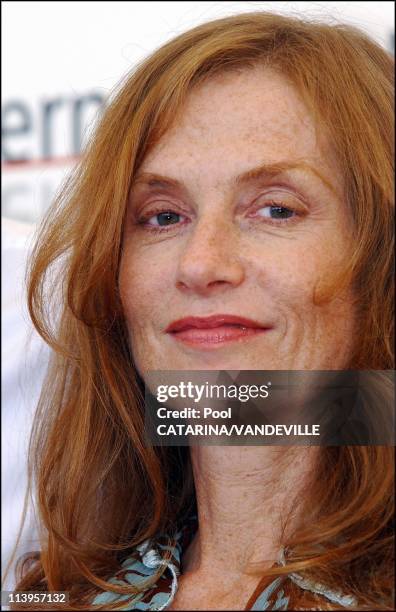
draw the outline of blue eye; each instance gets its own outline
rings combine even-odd
[[[272,219],[277,219],[281,220],[291,218],[295,213],[294,211],[288,208],[282,206],[272,205],[267,205],[256,212],[261,216]]]
[[[157,214],[149,219],[148,222],[149,225],[161,226],[165,226],[177,223],[181,220],[180,219],[181,215],[173,212],[163,212]],[[156,222],[152,222],[153,219]]]

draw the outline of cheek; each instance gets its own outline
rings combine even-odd
[[[278,303],[295,308],[305,308],[313,305],[315,288],[318,284],[322,275],[326,275],[328,267],[319,254],[300,245],[288,243],[279,245],[274,245],[273,249],[264,252],[256,251],[253,258],[254,266],[250,269],[254,270],[253,274],[257,279],[263,296],[270,294]]]
[[[119,278],[119,291],[128,330],[131,348],[135,366],[143,377],[145,371],[166,367],[169,363],[168,358],[163,356],[162,336],[161,332],[168,321],[169,314],[172,310],[171,280],[172,272],[169,259],[158,253],[149,252],[150,249],[132,248],[132,244],[127,244],[124,248],[120,263]]]
[[[259,288],[257,292],[257,307],[268,314],[275,322],[276,330],[271,347],[277,368],[302,370],[307,369],[327,370],[344,368],[349,362],[354,348],[355,336],[355,309],[350,291],[335,295],[329,292],[330,283],[336,279],[335,268],[319,248],[314,251],[291,249],[288,256],[280,254],[257,272]],[[263,345],[263,355],[266,359],[268,347]]]
[[[300,327],[307,327],[311,324],[318,331],[319,327],[340,329],[340,317],[349,317],[351,313],[351,307],[352,299],[348,292],[337,295],[331,289],[337,286],[338,274],[343,270],[343,263],[340,257],[342,250],[335,248],[323,239],[321,244],[310,242],[293,244],[292,242],[275,245],[271,253],[262,254],[256,253],[254,266],[259,289],[257,293],[257,299],[264,299],[264,309],[267,295],[270,304],[275,311],[274,316],[283,318],[288,327],[293,324]]]
[[[129,328],[131,332],[144,328],[147,323],[161,306],[159,296],[163,295],[164,288],[170,284],[166,272],[167,267],[163,265],[163,258],[142,252],[131,245],[125,245],[121,259],[119,275],[119,288],[121,300]]]

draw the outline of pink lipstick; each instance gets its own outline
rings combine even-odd
[[[241,341],[250,339],[266,331],[268,331],[269,327],[251,319],[246,318],[233,315],[221,314],[205,317],[186,317],[173,322],[166,328],[165,332],[171,334],[173,338],[186,344],[198,346],[202,348],[214,348],[233,341]]]

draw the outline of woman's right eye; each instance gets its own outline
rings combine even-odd
[[[166,226],[178,223],[185,217],[177,213],[170,211],[165,212],[157,213],[146,220],[146,225],[157,227]]]

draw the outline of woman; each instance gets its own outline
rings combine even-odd
[[[140,65],[112,100],[79,167],[44,224],[30,272],[29,301],[32,320],[55,353],[36,418],[33,463],[43,535],[41,553],[33,553],[21,573],[17,590],[61,590],[70,592],[69,609],[120,608],[141,610],[392,609],[392,448],[384,446],[302,447],[195,447],[191,449],[144,446],[142,394],[146,372],[153,370],[392,370],[392,132],[393,60],[384,50],[354,28],[316,24],[265,13],[249,13],[204,24],[167,43]],[[64,306],[57,320],[49,306],[52,298]]]

